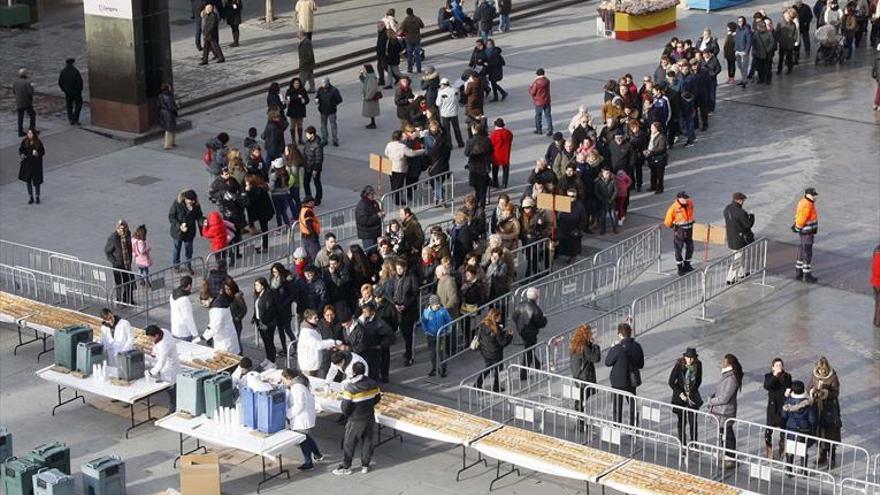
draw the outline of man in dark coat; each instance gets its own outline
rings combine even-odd
[[[610,381],[612,388],[625,391],[635,395],[637,388],[641,382],[640,370],[644,367],[644,354],[641,346],[632,337],[632,327],[627,323],[619,323],[618,328],[618,342],[607,351],[605,365],[612,367],[610,374]],[[614,421],[620,422],[622,417],[623,396],[615,396],[613,410]],[[628,400],[630,412],[629,424],[635,424],[635,405],[633,401]]]
[[[376,199],[376,194],[373,186],[365,186],[361,193],[361,199],[356,207],[355,214],[355,218],[357,234],[365,251],[369,251],[377,245],[377,239],[381,236],[382,230],[382,219],[384,216],[381,206]]]
[[[407,262],[399,257],[395,264],[396,272],[394,278],[392,300],[398,312],[399,320],[399,332],[405,341],[404,366],[411,366],[413,362],[413,327],[419,317],[419,282],[416,275],[407,267]]]
[[[215,10],[213,5],[206,5],[202,13],[202,39],[203,43],[202,58],[200,65],[208,65],[208,54],[210,50],[214,57],[220,63],[226,62],[218,41],[219,37],[219,28],[220,16]]]
[[[79,71],[74,64],[76,59],[70,58],[66,60],[66,66],[61,72],[59,76],[58,84],[65,96],[66,107],[68,119],[71,125],[80,125],[79,118],[83,102],[82,98],[83,80]]]
[[[185,248],[185,255],[184,262],[186,269],[191,275],[195,274],[191,264],[193,252],[193,241],[200,225],[204,222],[204,216],[198,201],[196,192],[192,190],[187,190],[181,192],[170,208],[168,215],[170,227],[170,234],[173,240],[173,258],[172,262],[174,269],[179,271],[181,248]]]
[[[537,302],[539,291],[535,288],[529,288],[526,292],[526,300],[519,304],[515,309],[513,315],[513,321],[527,351],[523,358],[523,365],[532,368],[540,368],[540,362],[534,354],[534,351],[529,349],[537,344],[538,334],[547,324],[547,320]],[[523,369],[520,373],[520,379],[524,381],[527,377],[527,372]]]
[[[321,87],[317,90],[316,101],[320,115],[321,125],[321,136],[324,143],[328,143],[328,119],[332,136],[332,143],[335,148],[339,146],[337,127],[337,108],[343,101],[340,91],[330,83],[330,79],[326,77],[322,81]]]
[[[127,223],[123,218],[117,221],[115,232],[108,237],[104,250],[106,258],[113,269],[114,282],[116,287],[116,301],[132,305],[136,304],[133,298],[133,283],[134,277],[132,271],[131,234]]]
[[[312,42],[303,32],[299,32],[300,41],[298,45],[299,76],[303,84],[307,86],[307,93],[315,93],[314,70],[316,63]]]
[[[312,183],[314,180],[315,192],[314,201],[316,207],[321,204],[323,193],[323,189],[321,179],[321,173],[323,169],[324,153],[323,148],[327,145],[326,141],[317,135],[317,130],[312,126],[306,127],[306,139],[303,146],[303,154],[305,161],[305,166],[303,172],[303,186],[306,196],[312,196]]]
[[[733,262],[729,268],[727,276],[727,284],[733,284],[747,275],[742,265],[742,255],[739,251],[755,240],[752,230],[755,219],[754,215],[745,211],[743,205],[746,199],[746,195],[737,191],[733,196],[733,201],[725,207],[723,214],[725,221],[727,245],[735,253]]]
[[[503,78],[503,68],[505,61],[501,53],[501,48],[496,47],[493,39],[488,39],[487,46],[485,52],[487,76],[492,88],[493,98],[491,101],[498,101],[500,92],[502,102],[508,95],[507,91],[502,88],[499,83]]]
[[[797,0],[795,4],[798,15],[798,24],[801,43],[805,50],[806,57],[809,58],[811,57],[810,31],[813,18],[813,14],[812,9],[801,0]],[[800,48],[799,46],[796,55],[796,59],[798,59]]]
[[[766,424],[771,427],[784,428],[783,413],[783,406],[786,401],[786,396],[792,386],[792,376],[784,370],[784,363],[782,359],[777,357],[772,361],[770,373],[765,373],[763,386],[768,394],[768,399],[766,411]],[[768,458],[772,459],[772,430],[768,429],[765,432],[765,438],[766,454]],[[783,434],[780,432],[778,444],[781,460],[785,451]]]
[[[345,383],[342,395],[341,409],[346,421],[343,443],[343,449],[344,453],[342,463],[332,471],[334,475],[350,475],[352,461],[354,457],[356,446],[361,445],[361,473],[368,473],[373,451],[373,432],[375,421],[375,405],[381,400],[381,396],[378,385],[374,380],[365,375],[366,369],[362,362],[352,364],[353,377]]]
[[[26,134],[23,125],[23,117],[26,112],[29,117],[29,128],[35,128],[35,111],[33,105],[33,100],[34,88],[28,79],[29,75],[29,71],[22,67],[18,72],[18,78],[13,84],[13,92],[15,99],[17,112],[18,136],[23,138]]]

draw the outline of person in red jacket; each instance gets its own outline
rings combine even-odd
[[[506,189],[508,185],[510,159],[513,136],[512,132],[506,128],[503,118],[497,118],[494,122],[495,128],[490,136],[490,140],[493,146],[492,169],[492,175],[493,187]],[[502,168],[502,182],[499,186],[498,177],[499,168]]]
[[[211,211],[208,215],[202,227],[201,232],[202,236],[210,242],[211,252],[219,252],[218,259],[225,259],[227,255],[226,248],[228,247],[230,238],[226,224],[222,217],[218,211]],[[233,267],[234,261],[234,256],[230,261],[229,265]]]
[[[546,136],[553,136],[553,126],[551,112],[550,81],[546,76],[543,68],[538,68],[536,72],[536,77],[529,87],[529,93],[533,100],[535,111],[535,134],[542,135],[542,115],[547,131]]]
[[[875,308],[873,322],[874,326],[880,328],[880,244],[878,244],[873,253],[871,279],[871,284],[874,292],[875,300]]]

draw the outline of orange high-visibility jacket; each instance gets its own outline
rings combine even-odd
[[[795,219],[795,227],[798,232],[804,234],[809,234],[817,232],[818,222],[818,216],[814,202],[805,197],[798,202]]]
[[[301,208],[299,221],[300,227],[301,235],[306,236],[312,235],[316,236],[320,236],[321,228],[320,222],[317,216],[311,208],[303,206]],[[309,228],[308,221],[311,221],[314,232]]]
[[[680,204],[677,198],[668,209],[665,218],[664,224],[670,228],[692,228],[694,221],[694,207],[692,199],[688,199],[685,205]]]

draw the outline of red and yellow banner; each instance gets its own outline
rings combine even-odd
[[[615,34],[615,38],[620,40],[631,41],[648,37],[658,33],[670,30],[675,29],[676,25],[676,7],[673,6],[663,10],[640,15],[634,15],[616,11],[614,24]]]

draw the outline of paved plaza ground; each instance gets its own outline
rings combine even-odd
[[[880,125],[870,106],[875,84],[869,74],[874,51],[862,48],[851,62],[839,68],[801,64],[792,75],[775,76],[771,87],[719,87],[718,104],[707,133],[699,133],[696,147],[673,150],[664,195],[635,194],[627,222],[619,236],[587,237],[584,244],[595,250],[659,220],[677,191],[686,189],[695,200],[697,221],[722,225],[721,211],[736,189],[749,195],[746,208],[757,216],[756,234],[770,239],[770,286],[740,286],[709,306],[714,325],[683,315],[639,338],[648,358],[640,395],[666,401],[669,395],[665,380],[674,359],[688,346],[696,346],[705,365],[702,393],[709,395],[720,374],[717,363],[729,351],[739,356],[747,372],[738,417],[762,422],[766,398],[760,382],[772,358],[780,354],[795,379],[807,379],[817,356],[826,355],[840,375],[844,441],[880,453],[880,333],[871,326],[872,298],[868,281],[871,253],[880,238]],[[265,99],[262,94],[189,116],[194,129],[178,135],[178,148],[168,153],[158,141],[132,147],[61,123],[58,118],[40,116],[47,150],[43,204],[28,206],[23,184],[17,181],[17,140],[9,126],[15,115],[3,113],[0,146],[0,238],[73,254],[84,260],[104,262],[102,249],[117,217],[148,226],[157,268],[170,264],[166,211],[179,189],[190,186],[206,197],[208,178],[200,159],[206,139],[226,130],[238,146],[249,126],[264,127]],[[543,154],[548,138],[532,135],[533,110],[526,89],[539,65],[551,77],[555,125],[561,131],[581,103],[598,116],[602,83],[629,71],[637,78],[653,72],[663,42],[671,35],[696,38],[705,26],[720,34],[728,21],[764,7],[773,18],[781,15],[778,3],[758,2],[716,13],[680,10],[677,31],[632,43],[595,38],[594,2],[514,23],[513,32],[495,37],[507,60],[503,85],[512,94],[505,102],[486,104],[488,118],[503,117],[515,136],[511,184],[522,184],[535,159]],[[0,332],[0,423],[14,431],[17,450],[55,438],[72,446],[74,465],[106,453],[120,453],[128,463],[129,494],[153,494],[179,481],[171,462],[177,447],[176,435],[148,426],[121,440],[128,413],[117,404],[90,399],[87,406],[69,405],[50,417],[56,389],[34,377],[36,348],[26,348],[13,357],[14,330],[4,326]],[[262,493],[320,490],[324,493],[485,493],[491,476],[487,469],[472,469],[461,483],[454,483],[459,451],[408,436],[403,444],[387,444],[377,450],[375,472],[339,480],[328,473],[330,462],[307,474],[294,473],[289,484],[271,484]],[[341,148],[326,148],[324,210],[353,204],[362,185],[376,181],[367,168],[366,153],[380,153],[397,123],[387,90],[377,131],[363,129],[356,70],[332,75],[345,100],[339,110]],[[808,185],[819,189],[820,230],[813,264],[821,283],[809,287],[792,278],[797,237],[789,231],[797,200]],[[373,4],[358,0],[333,3],[325,10],[349,13],[338,17],[339,30],[314,34],[318,50],[336,50],[343,41],[354,47],[367,28],[359,19],[379,17],[389,5],[404,10],[406,3]],[[389,389],[455,406],[458,380],[425,380],[427,355],[421,352],[413,368],[394,370]],[[224,493],[253,493],[258,478],[259,460],[220,449]],[[454,40],[430,48],[426,64],[436,66],[443,77],[457,78],[468,61],[473,40]],[[585,488],[550,477],[534,475],[503,480],[495,490],[505,494],[577,493]],[[173,8],[174,56],[194,57],[185,8]],[[341,430],[331,417],[319,420],[317,441],[335,462]],[[548,337],[598,313],[581,308],[554,317],[545,332]],[[266,50],[243,42],[238,57],[255,48],[254,70],[272,72],[264,60],[281,60],[278,41]],[[68,14],[39,35],[76,38],[76,17]],[[622,295],[629,299],[666,281],[668,277],[648,273]],[[241,38],[290,36],[284,29],[267,34],[248,20]],[[451,166],[459,181],[467,181],[463,155],[456,149]],[[6,86],[15,54],[0,48],[3,82]],[[474,359],[460,361],[452,376],[463,376],[479,369]],[[178,89],[196,77],[185,66],[175,71]],[[670,235],[664,231],[664,270],[672,270]],[[415,4],[428,22],[437,8],[423,0]],[[211,79],[217,66],[202,69],[212,84],[221,84],[227,76]],[[196,241],[196,254],[207,255],[207,242]],[[317,109],[311,109],[306,124],[317,124]],[[599,382],[607,384],[607,368],[599,368]],[[261,352],[250,345],[245,354],[261,357]],[[54,71],[45,77],[47,87],[58,76]],[[279,13],[289,16],[291,7],[285,3]],[[725,249],[712,245],[711,258]],[[462,182],[458,197],[468,189]]]

